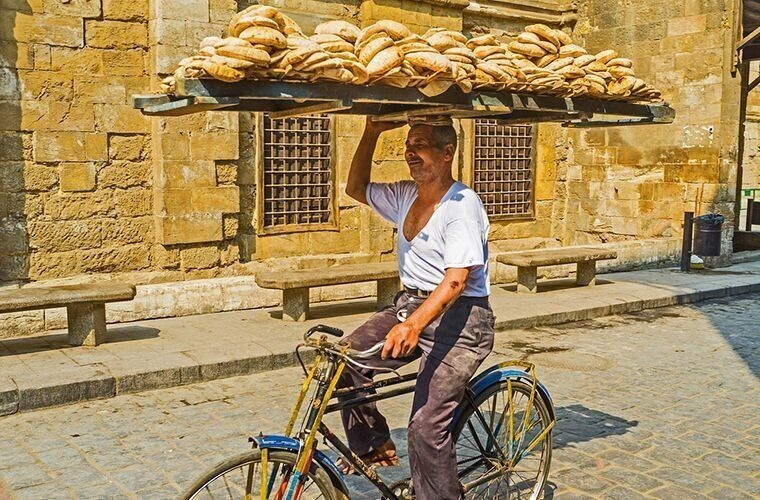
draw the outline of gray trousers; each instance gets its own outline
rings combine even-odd
[[[456,456],[450,428],[456,407],[463,398],[466,385],[482,362],[492,350],[494,317],[487,298],[460,297],[447,311],[433,322],[422,332],[416,352],[411,357],[400,359],[374,360],[365,364],[369,366],[398,368],[416,359],[421,358],[408,428],[408,447],[411,472],[416,498],[420,500],[458,500],[461,496],[456,470]],[[360,456],[390,440],[390,430],[385,418],[379,411],[375,402],[341,411],[350,449]],[[370,319],[342,341],[359,350],[365,350],[383,340],[391,329],[398,323],[397,313],[405,308],[408,316],[422,303],[422,299],[400,292],[393,305],[373,315]],[[376,371],[352,368],[347,366],[340,382],[340,388],[370,383]]]

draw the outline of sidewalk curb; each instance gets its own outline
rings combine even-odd
[[[166,359],[167,367],[125,365],[115,371],[97,363],[87,366],[91,369],[87,373],[60,371],[54,380],[40,375],[17,381],[12,378],[0,378],[0,416],[21,412],[151,390],[160,389],[279,369],[299,365],[294,352],[278,353],[269,353],[236,359],[204,360],[189,353],[181,353],[182,358]],[[689,304],[711,299],[740,295],[760,291],[760,283],[731,285],[706,284],[703,290],[683,292],[663,292],[663,296],[643,299],[630,295],[621,298],[611,297],[605,300],[606,304],[589,307],[536,315],[499,322],[497,310],[496,332],[525,328],[554,325],[669,306]],[[305,363],[313,358],[307,351],[304,357]]]
[[[723,286],[699,291],[648,299],[637,299],[608,305],[547,314],[500,322],[497,315],[495,326],[496,331],[503,331],[561,324],[592,319],[607,316],[637,312],[641,310],[689,304],[707,300],[756,292],[760,292],[760,283],[756,284],[747,284],[730,287]]]

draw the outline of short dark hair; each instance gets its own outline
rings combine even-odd
[[[457,133],[453,126],[449,125],[443,126],[432,126],[432,139],[438,147],[442,148],[449,144],[453,145],[455,151],[457,147]]]

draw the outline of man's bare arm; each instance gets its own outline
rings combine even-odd
[[[355,152],[350,168],[346,185],[346,194],[352,198],[367,205],[366,190],[371,178],[371,171],[373,156],[380,134],[384,131],[403,126],[405,123],[377,122],[372,121],[372,117],[368,115],[363,134]]]
[[[466,268],[448,268],[445,273],[443,280],[429,296],[404,322],[397,325],[389,332],[382,354],[383,360],[389,357],[396,358],[411,355],[418,343],[419,337],[424,329],[451,306],[464,291],[470,270]]]

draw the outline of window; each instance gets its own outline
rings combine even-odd
[[[259,232],[289,232],[319,228],[328,229],[336,227],[335,216],[335,177],[333,169],[333,118],[326,115],[280,119],[274,120],[265,114],[260,122],[263,137],[259,165],[261,193],[259,197]]]
[[[479,119],[475,121],[473,176],[473,188],[480,196],[490,219],[528,218],[534,215],[533,197],[534,161],[533,147],[534,137],[534,127],[530,125],[505,125],[496,120]]]

